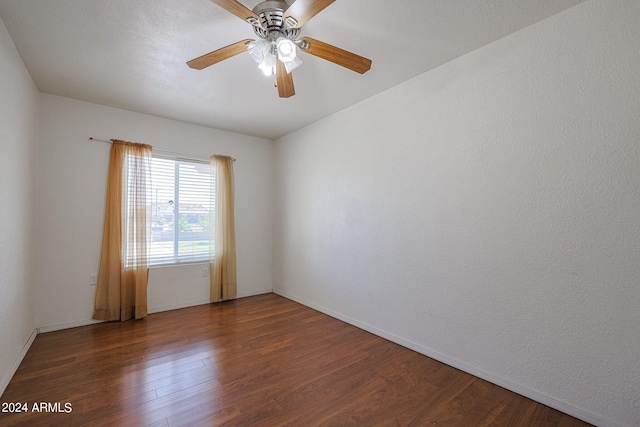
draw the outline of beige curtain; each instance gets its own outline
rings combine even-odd
[[[233,299],[237,297],[236,266],[235,231],[234,216],[234,188],[233,159],[227,156],[213,155],[211,159],[212,176],[215,180],[215,215],[210,216],[212,235],[210,235],[210,298],[211,302]]]
[[[101,254],[94,308],[93,319],[100,320],[121,320],[138,319],[147,315],[148,254],[150,239],[150,209],[147,209],[150,193],[151,146],[147,145],[111,139],[112,143],[108,176],[107,195]]]

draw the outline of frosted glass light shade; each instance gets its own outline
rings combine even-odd
[[[285,66],[287,73],[289,73],[301,65],[302,61],[297,57],[297,46],[291,40],[281,37],[276,40],[276,45],[278,58]]]
[[[255,62],[259,64],[263,61],[265,57],[269,52],[271,46],[269,41],[262,39],[261,40],[249,42],[248,45],[248,51],[250,56]]]
[[[289,73],[300,66],[302,63],[302,59],[301,61],[298,57],[294,57],[291,61],[283,62],[287,73]]]
[[[259,65],[259,69],[267,76],[275,74],[276,62],[277,59],[275,54],[271,53],[267,53],[262,61]]]
[[[288,61],[292,61],[297,56],[296,45],[292,41],[287,39],[283,37],[281,37],[276,40],[278,59],[284,63]]]

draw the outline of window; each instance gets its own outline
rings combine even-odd
[[[150,265],[156,265],[207,261],[209,257],[209,231],[215,204],[214,185],[214,177],[211,173],[209,163],[205,161],[188,160],[162,156],[154,154],[152,159],[151,176],[151,228]]]

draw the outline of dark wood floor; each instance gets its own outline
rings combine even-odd
[[[509,426],[584,426],[588,425],[569,416],[276,295],[268,294],[249,298],[150,315],[144,320],[119,323],[106,323],[44,334],[37,337],[0,401],[28,403],[29,412],[20,414],[0,413],[0,425],[112,426],[240,426],[389,425],[468,426],[502,425]],[[33,412],[33,403],[52,403],[48,409],[68,412]]]

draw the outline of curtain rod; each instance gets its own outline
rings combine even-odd
[[[185,153],[176,152],[167,150],[157,149],[152,149],[152,151],[162,152],[170,154],[180,155],[190,157],[198,157],[200,156],[195,156],[191,154]],[[112,142],[108,140],[99,139],[92,137],[87,138],[91,141],[95,141],[107,143],[111,144]],[[234,163],[236,160],[234,157],[233,159]]]

